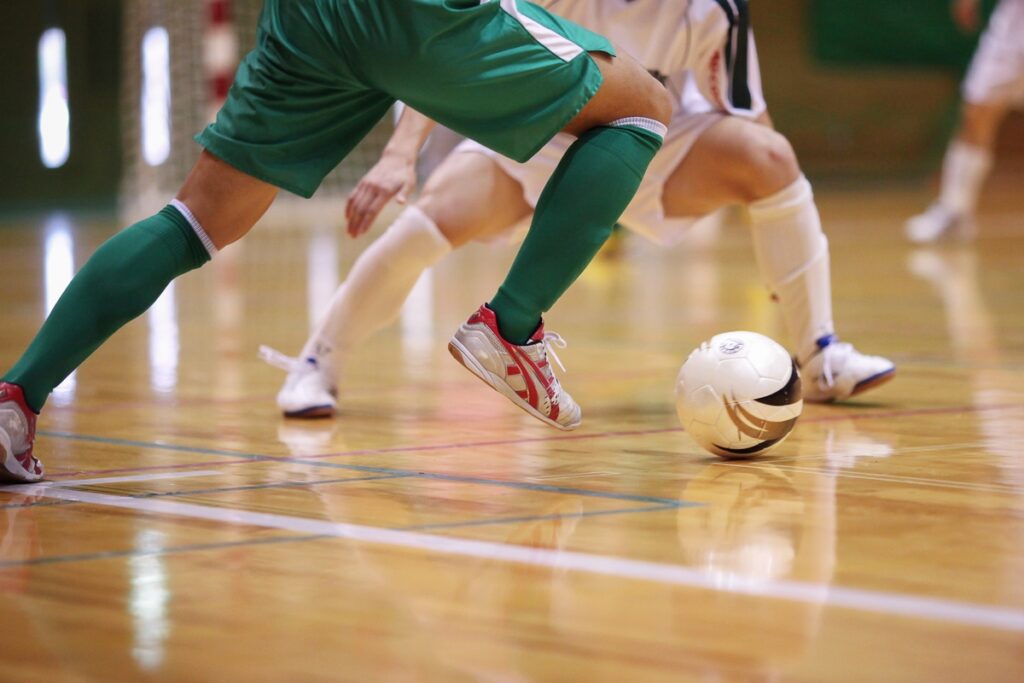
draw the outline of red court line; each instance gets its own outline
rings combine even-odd
[[[366,449],[300,456],[279,456],[260,454],[265,460],[244,459],[176,465],[153,465],[134,468],[124,468],[55,473],[48,476],[54,480],[84,475],[121,474],[160,470],[173,470],[200,467],[218,467],[257,462],[295,462],[300,464],[304,461],[321,459],[367,455],[381,455],[397,453],[411,453],[506,445],[516,445],[534,443],[601,439],[628,436],[644,436],[662,433],[683,432],[682,427],[641,430],[613,431],[590,434],[557,435],[545,437],[468,442]],[[809,423],[823,423],[847,420],[861,420],[948,414],[988,412],[1020,407],[1024,404],[1013,403],[1007,404],[920,408],[819,416],[802,420]],[[161,444],[153,444],[157,449]]]

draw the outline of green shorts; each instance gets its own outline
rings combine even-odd
[[[280,0],[267,0],[259,23],[256,48],[245,57],[217,120],[195,138],[214,155],[248,174],[309,198],[325,177],[399,100],[446,126],[513,159],[525,162],[581,110],[601,85],[602,75],[588,52],[615,53],[607,39],[522,0]]]

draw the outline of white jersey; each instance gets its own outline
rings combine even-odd
[[[540,4],[555,13],[609,38],[618,49],[626,52],[662,81],[673,95],[678,109],[691,113],[717,110],[736,115],[756,117],[765,111],[758,61],[748,17],[747,0],[540,0]]]

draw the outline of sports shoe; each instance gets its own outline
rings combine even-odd
[[[942,239],[958,239],[962,241],[971,241],[975,236],[977,228],[972,216],[952,211],[937,202],[930,205],[925,212],[913,217],[906,222],[905,231],[908,240],[915,243],[929,243],[938,241]]]
[[[3,381],[0,385],[0,481],[22,483],[30,483],[40,481],[44,475],[44,467],[33,455],[33,448],[37,415],[27,405],[21,387]]]
[[[549,352],[560,367],[564,368],[551,348],[552,343],[564,348],[567,344],[554,332],[544,332],[542,323],[525,346],[515,345],[505,340],[499,331],[495,312],[485,304],[462,325],[452,338],[448,346],[451,355],[471,372],[532,416],[556,428],[567,431],[576,428],[581,422],[581,409],[562,387],[554,375],[547,358]]]
[[[817,341],[818,349],[804,364],[799,363],[803,382],[803,396],[806,401],[823,403],[843,400],[891,380],[895,373],[895,366],[890,360],[881,357],[865,355],[855,350],[851,344],[837,341],[835,335],[829,335]]]
[[[266,346],[260,346],[259,357],[269,364],[289,373],[275,399],[285,417],[310,419],[333,417],[337,410],[337,388],[332,374],[313,357],[303,359],[287,356],[276,350]]]

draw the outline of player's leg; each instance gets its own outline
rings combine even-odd
[[[1008,111],[1006,104],[992,103],[987,104],[964,102],[959,129],[947,148],[942,163],[939,196],[926,211],[908,221],[906,227],[907,238],[914,242],[927,243],[948,236],[963,239],[972,239],[976,231],[974,216],[983,185],[991,170],[995,142],[999,128]]]
[[[176,199],[160,212],[121,231],[101,245],[71,281],[33,341],[0,383],[0,476],[25,482],[42,478],[42,468],[32,454],[34,418],[54,388],[116,331],[149,308],[173,279],[206,263],[220,248],[243,236],[272,202],[276,189],[229,166],[204,152]]]
[[[1024,8],[1017,2],[1001,2],[996,8],[982,37],[964,81],[961,119],[957,133],[947,147],[942,166],[939,196],[926,211],[910,219],[905,226],[908,239],[918,243],[927,243],[949,237],[971,240],[976,233],[975,212],[982,187],[992,167],[993,152],[999,128],[1012,104],[1024,98],[1024,49],[1019,38],[1024,30]]]
[[[227,100],[214,123],[199,135],[204,152],[174,202],[156,215],[126,229],[103,244],[71,282],[26,353],[2,379],[0,405],[0,464],[10,478],[31,482],[43,474],[32,454],[34,416],[52,389],[117,329],[149,308],[172,279],[205,263],[215,251],[244,235],[271,203],[279,186],[309,197],[327,172],[341,160],[388,110],[394,100],[384,92],[368,88],[351,75],[333,50],[322,47],[323,26],[310,19],[311,5],[267,0],[261,19],[256,48],[241,62]],[[313,46],[329,69],[310,64],[310,52],[295,52]],[[286,33],[291,40],[280,40],[279,33]]]
[[[579,137],[568,150],[540,196],[531,228],[507,277],[489,305],[498,315],[498,323],[504,338],[518,345],[527,342],[540,323],[540,318],[571,285],[611,234],[611,229],[634,195],[649,163],[661,145],[672,107],[665,89],[631,58],[595,55],[605,80],[600,90],[564,130]]]
[[[739,203],[748,205],[755,253],[761,276],[779,303],[785,326],[805,375],[805,398],[822,401],[846,398],[892,377],[894,365],[885,359],[861,354],[848,344],[837,341],[833,322],[828,244],[809,185],[786,138],[768,126],[738,117],[725,117],[704,131],[665,183],[662,201],[667,217],[700,216],[725,205]]]
[[[336,409],[337,384],[349,356],[373,334],[396,320],[403,304],[423,271],[437,263],[452,250],[474,240],[481,239],[507,231],[530,213],[531,209],[523,197],[523,186],[506,173],[492,157],[472,152],[456,152],[446,158],[429,178],[417,202],[403,211],[381,236],[362,253],[337,291],[297,358],[284,357],[268,349],[264,353],[265,358],[290,371],[277,397],[278,405],[287,417],[324,417],[333,415]]]
[[[580,409],[556,379],[547,360],[547,339],[561,340],[557,335],[545,335],[540,318],[578,277],[610,235],[614,225],[638,189],[647,167],[661,146],[672,103],[663,87],[631,58],[594,55],[604,79],[599,91],[564,130],[579,136],[562,159],[539,197],[531,228],[503,284],[488,305],[482,306],[458,331],[449,344],[452,355],[468,369],[531,415],[559,429],[573,429],[581,420]]]

